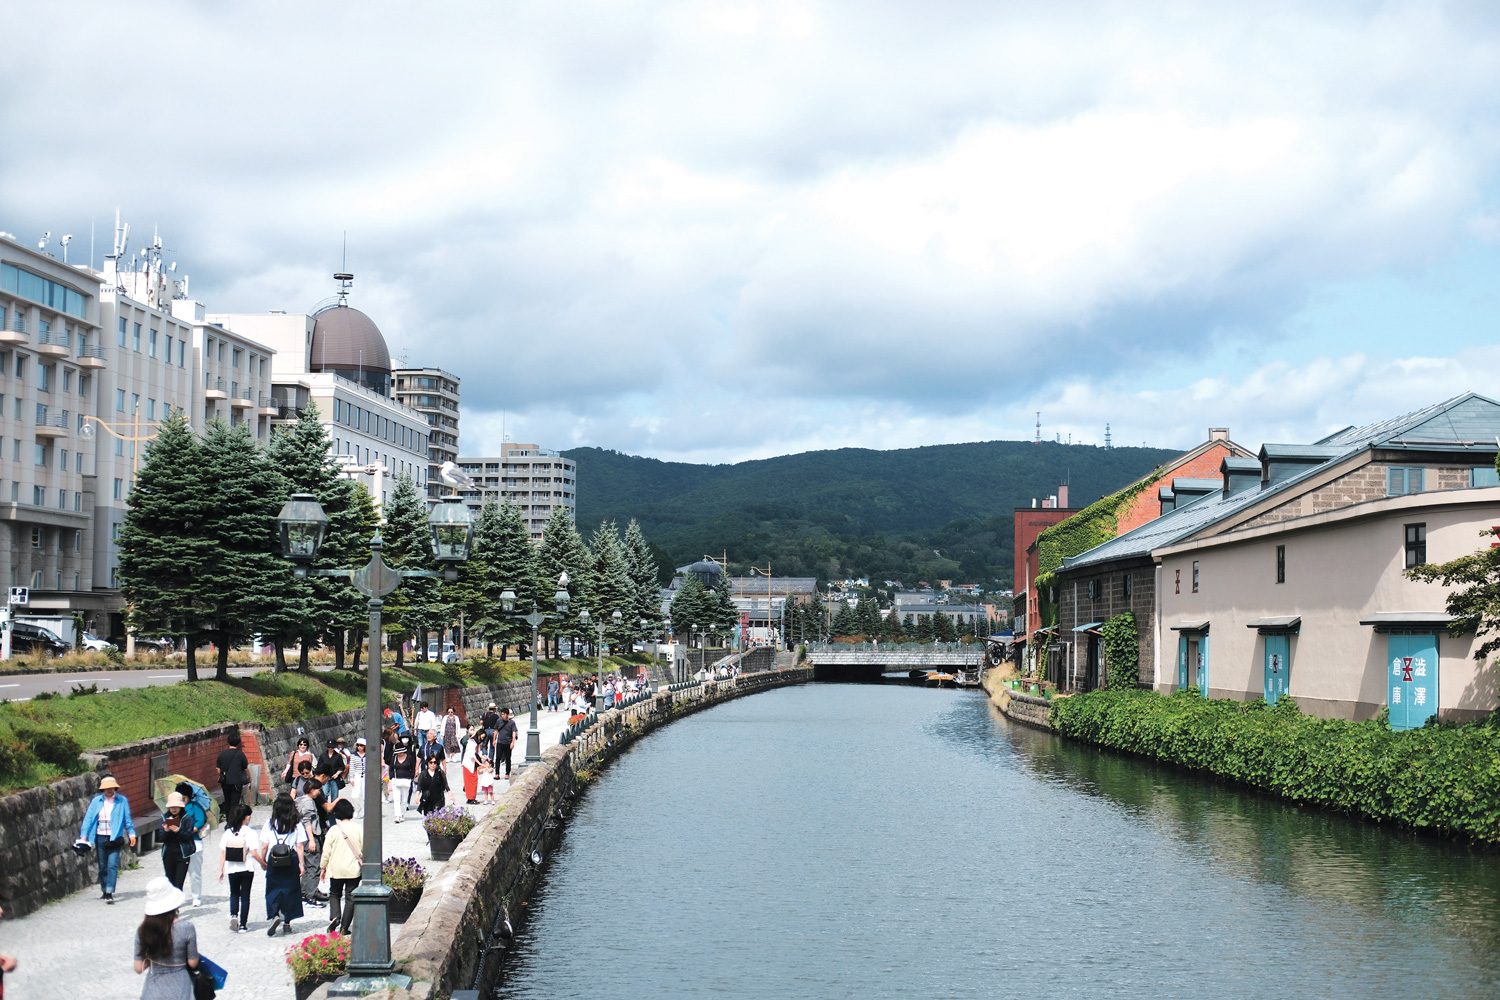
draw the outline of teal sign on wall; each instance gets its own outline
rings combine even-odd
[[[1438,672],[1437,637],[1433,634],[1406,634],[1393,632],[1388,635],[1388,661],[1387,683],[1390,728],[1397,730],[1419,728],[1438,710]]]
[[[1210,668],[1209,655],[1209,635],[1205,633],[1198,637],[1198,685],[1203,698],[1209,698],[1209,672]]]
[[[1188,640],[1186,635],[1179,633],[1178,665],[1178,690],[1184,690],[1188,685]]]
[[[1286,694],[1289,684],[1290,657],[1288,635],[1264,635],[1264,697],[1269,704],[1274,705],[1280,697]]]

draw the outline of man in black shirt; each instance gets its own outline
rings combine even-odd
[[[509,780],[511,772],[511,758],[512,750],[518,738],[518,729],[507,708],[501,711],[501,721],[497,730],[495,744],[496,768],[502,760],[505,768],[505,777]]]
[[[341,782],[343,774],[347,766],[347,762],[337,746],[337,740],[330,739],[326,744],[324,753],[318,758],[317,767],[325,769],[327,773],[337,784]]]
[[[492,740],[499,724],[499,716],[497,712],[495,703],[491,702],[487,710],[482,717],[481,722],[482,728],[490,732]]]
[[[230,733],[227,737],[227,746],[218,756],[216,762],[221,788],[223,792],[223,813],[227,816],[231,814],[235,805],[242,801],[244,789],[248,782],[248,759],[241,749],[241,736],[237,733]]]

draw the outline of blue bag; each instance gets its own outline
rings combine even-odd
[[[208,958],[200,954],[199,959],[200,967],[206,969],[212,977],[215,983],[217,989],[223,989],[227,980],[227,971]]]

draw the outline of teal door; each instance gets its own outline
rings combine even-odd
[[[1179,633],[1178,666],[1178,679],[1177,690],[1184,690],[1188,685],[1188,639],[1185,634]]]
[[[1209,697],[1209,682],[1210,670],[1209,647],[1209,635],[1205,633],[1198,638],[1198,676],[1197,680],[1201,695],[1205,699]]]
[[[1268,635],[1264,635],[1264,697],[1269,704],[1274,705],[1281,696],[1287,693],[1289,682],[1289,637],[1285,635]]]
[[[1392,633],[1388,635],[1388,660],[1390,664],[1388,691],[1389,722],[1393,730],[1420,728],[1438,709],[1438,674],[1437,637],[1433,634],[1414,634]]]

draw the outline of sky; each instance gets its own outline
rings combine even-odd
[[[1241,444],[1304,441],[1472,390],[1500,397],[1500,8],[1481,3],[859,2],[198,4],[141,2],[91,7],[0,1],[11,42],[0,70],[0,228],[25,241],[71,232],[70,261],[106,252],[117,209],[138,238],[155,227],[209,312],[306,310],[333,294],[346,243],[355,304],[379,324],[395,356],[462,377],[461,451],[493,454],[504,437],[559,448],[589,445],[674,460],[724,462],[832,447],[889,448],[1034,435],[1103,443],[1189,447],[1224,425]]]

